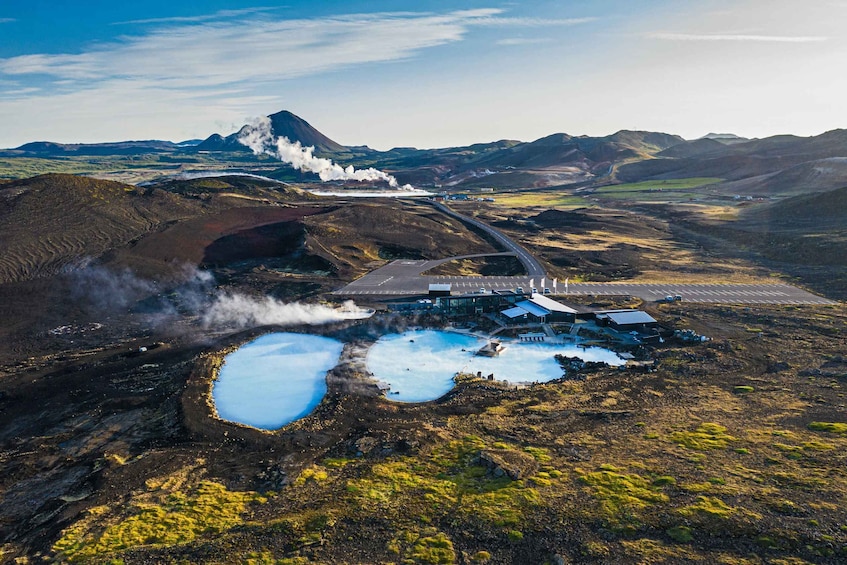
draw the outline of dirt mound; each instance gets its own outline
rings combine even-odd
[[[564,228],[585,227],[590,225],[595,226],[600,223],[597,219],[581,212],[580,210],[575,210],[571,211],[550,209],[530,218],[529,219],[542,228]]]
[[[325,212],[326,208],[285,208],[277,206],[232,208],[188,219],[170,226],[159,232],[151,234],[125,249],[117,250],[108,257],[109,264],[129,267],[144,276],[155,276],[169,265],[180,265],[223,264],[238,260],[289,252],[298,243],[289,241],[285,234],[293,234],[302,230],[301,220],[307,215]]]
[[[456,220],[427,209],[407,209],[399,202],[385,201],[379,204],[354,204],[339,208],[326,213],[313,215],[304,219],[309,235],[306,242],[307,249],[335,264],[341,273],[360,274],[367,270],[370,262],[388,259],[409,258],[438,259],[458,255],[496,252],[493,247]],[[402,250],[408,250],[409,256],[401,257]]]
[[[18,281],[55,274],[89,258],[98,257],[108,250],[125,245],[131,241],[155,230],[165,223],[201,213],[202,205],[155,188],[142,188],[115,182],[61,174],[50,174],[4,184],[0,190],[0,282]]]

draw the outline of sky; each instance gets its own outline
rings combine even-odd
[[[6,0],[0,4],[0,147],[14,147],[30,141],[85,143],[139,139],[183,140],[230,133],[255,117],[289,109],[339,143],[385,149],[398,146],[443,147],[506,139],[529,141],[557,132],[600,137],[622,129],[661,131],[693,139],[711,132],[730,132],[750,138],[786,133],[807,136],[847,126],[847,73],[842,72],[847,58],[847,0],[526,0],[519,2],[427,0],[413,2],[361,1],[171,0],[106,1]]]

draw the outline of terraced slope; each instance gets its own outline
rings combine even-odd
[[[0,190],[0,283],[21,281],[51,275],[100,255],[110,249],[121,246],[170,222],[201,213],[204,204],[173,195],[156,188],[141,188],[114,182],[60,174],[51,174],[3,184]]]

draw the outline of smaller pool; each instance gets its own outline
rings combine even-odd
[[[269,430],[277,429],[308,414],[320,403],[326,392],[326,373],[338,363],[343,347],[342,343],[333,339],[314,335],[284,332],[268,334],[246,344],[227,356],[217,379],[213,384],[212,395],[216,410],[221,419]]]
[[[366,361],[368,368],[376,379],[389,384],[387,399],[404,402],[422,402],[434,400],[449,392],[454,386],[453,376],[458,372],[493,374],[495,379],[510,382],[545,382],[562,377],[563,371],[553,356],[559,354],[569,357],[578,357],[586,361],[601,361],[613,366],[625,363],[614,351],[595,347],[584,348],[572,345],[522,342],[515,340],[501,340],[506,349],[497,357],[474,356],[487,341],[483,339],[453,332],[430,330],[422,330],[389,335],[379,339],[369,350]]]

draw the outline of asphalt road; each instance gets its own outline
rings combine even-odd
[[[531,277],[542,277],[546,275],[546,271],[542,266],[539,261],[532,256],[527,250],[515,242],[500,231],[489,225],[470,217],[458,213],[440,203],[434,203],[434,206],[440,211],[476,228],[483,230],[504,246],[507,250],[515,255],[525,267],[527,274]]]
[[[621,283],[577,283],[568,285],[545,276],[491,277],[428,276],[420,274],[454,258],[429,261],[398,260],[367,274],[337,291],[336,295],[353,296],[360,295],[390,297],[426,295],[430,283],[450,283],[454,294],[478,292],[484,287],[486,291],[514,289],[520,287],[527,292],[533,287],[540,289],[550,288],[552,294],[564,297],[568,295],[631,295],[650,301],[655,301],[669,295],[682,297],[683,301],[699,303],[752,304],[835,304],[830,300],[814,295],[796,287],[783,284],[643,284]]]

